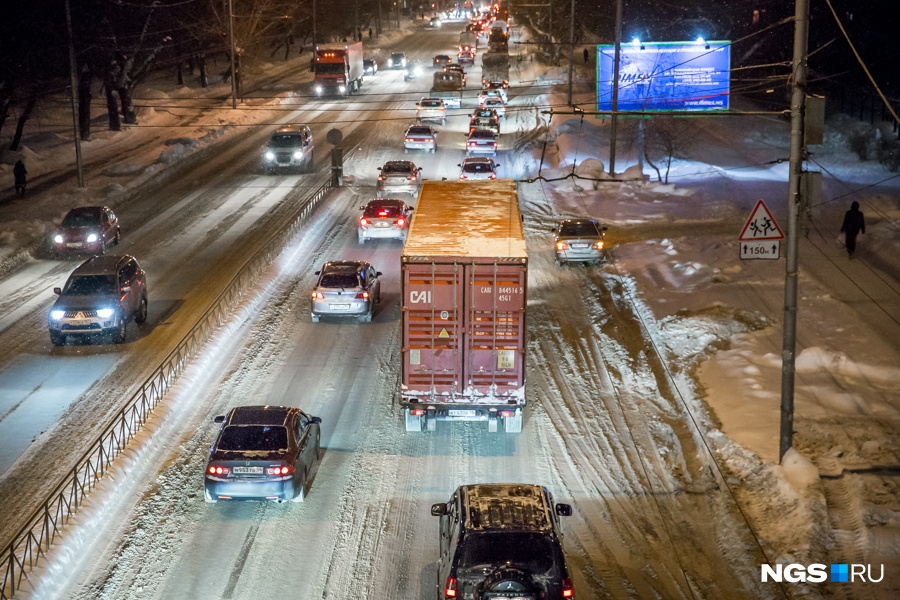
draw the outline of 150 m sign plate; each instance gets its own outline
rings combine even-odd
[[[759,240],[757,241],[740,241],[740,257],[742,260],[749,259],[765,259],[774,260],[780,258],[780,240]]]

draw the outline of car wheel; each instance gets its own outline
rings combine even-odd
[[[369,312],[366,314],[359,317],[359,323],[371,323],[373,315],[373,312],[371,308],[370,308]]]
[[[101,240],[99,246],[99,254],[101,255],[105,255],[106,253],[106,244],[105,240]]]
[[[304,470],[304,474],[300,481],[299,490],[296,491],[295,495],[292,499],[293,502],[305,502],[305,495],[308,471]]]
[[[54,334],[52,331],[50,334],[50,339],[53,346],[60,346],[64,343],[65,336],[60,334]]]
[[[114,245],[118,246],[120,243],[120,229],[117,229],[116,234],[114,240]]]
[[[117,326],[113,333],[113,342],[116,344],[121,344],[125,342],[127,334],[127,320],[123,318],[120,318]]]
[[[318,315],[312,314],[311,315],[311,321],[314,323],[318,323],[320,319]]]
[[[358,240],[359,244],[364,245],[368,239],[362,236],[358,236]]]
[[[444,118],[445,119],[441,119],[441,124],[444,125],[446,124],[446,119]]]
[[[146,294],[143,294],[141,300],[138,310],[134,317],[135,322],[139,324],[143,324],[147,319],[148,307],[148,302]]]

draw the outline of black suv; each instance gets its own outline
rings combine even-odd
[[[125,342],[127,323],[133,318],[138,324],[146,322],[148,304],[145,274],[133,256],[95,256],[84,262],[71,274],[63,288],[54,288],[54,293],[59,295],[49,314],[48,323],[51,342],[57,346],[62,344],[66,336],[88,336],[111,334],[115,343]]]
[[[514,598],[522,600],[559,600],[575,597],[562,548],[558,517],[572,515],[569,504],[553,504],[553,497],[545,487],[531,484],[479,484],[459,487],[446,504],[432,505],[432,515],[440,517],[440,555],[437,566],[437,598],[485,600],[499,598]]]

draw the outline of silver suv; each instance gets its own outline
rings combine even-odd
[[[266,171],[271,174],[279,170],[291,170],[298,169],[302,172],[308,173],[313,171],[314,155],[313,137],[310,128],[304,125],[296,125],[279,128],[272,136],[265,148],[263,155]]]
[[[71,274],[63,288],[54,288],[54,293],[60,296],[51,309],[48,320],[50,338],[53,345],[60,346],[67,336],[87,337],[108,334],[116,344],[125,342],[127,324],[131,319],[140,324],[146,322],[148,305],[145,271],[140,268],[134,256],[96,256],[84,262]]]
[[[382,273],[375,270],[367,261],[331,261],[326,263],[320,271],[315,271],[319,278],[312,292],[311,317],[312,322],[319,322],[321,316],[356,316],[360,323],[371,322],[374,313],[380,302],[380,277]]]

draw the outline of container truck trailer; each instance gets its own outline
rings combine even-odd
[[[527,254],[515,183],[508,179],[476,182],[424,181],[401,257],[402,358],[400,400],[406,431],[433,431],[437,421],[486,421],[490,432],[518,433],[522,430],[525,394]]]

